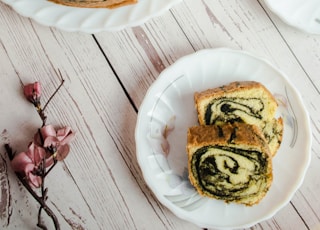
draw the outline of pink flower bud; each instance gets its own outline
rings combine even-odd
[[[27,100],[28,100],[35,105],[39,104],[40,102],[41,90],[41,86],[39,82],[34,82],[36,83],[29,84],[24,86],[24,94]]]

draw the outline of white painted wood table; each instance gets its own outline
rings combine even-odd
[[[320,229],[320,84],[320,36],[308,34],[286,24],[270,11],[262,0],[230,0],[226,1],[210,0],[185,0],[162,15],[149,20],[142,25],[117,31],[92,34],[77,32],[67,32],[54,28],[43,26],[26,17],[21,16],[4,3],[0,3],[0,125],[1,138],[0,179],[1,186],[0,229],[36,229],[38,205],[16,178],[10,167],[9,161],[3,146],[3,142],[9,142],[18,151],[24,151],[34,131],[41,124],[34,109],[25,101],[21,90],[23,84],[40,81],[43,87],[43,101],[48,99],[60,83],[59,70],[66,82],[47,107],[48,122],[60,125],[70,125],[76,132],[76,138],[71,144],[71,152],[65,160],[57,165],[46,181],[49,199],[48,203],[57,214],[62,229],[201,229],[194,224],[180,219],[160,203],[145,183],[136,158],[136,147],[134,135],[139,108],[148,88],[158,77],[161,72],[181,57],[202,49],[222,47],[248,51],[255,55],[267,59],[285,73],[301,94],[310,116],[312,128],[312,158],[304,182],[291,201],[272,218],[253,226],[252,229]],[[51,230],[50,220],[46,220]]]

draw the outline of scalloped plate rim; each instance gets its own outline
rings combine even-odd
[[[302,24],[298,24],[293,21],[287,17],[286,16],[283,12],[283,9],[280,9],[275,6],[273,0],[264,0],[264,1],[269,9],[275,14],[284,22],[289,25],[300,30],[301,31],[306,32],[312,34],[320,34],[320,14],[319,17],[318,22],[318,26],[317,28],[313,27],[309,27],[306,25]],[[312,21],[312,19],[316,21],[318,19],[316,18],[311,18]],[[317,1],[315,0],[306,0],[309,1]],[[319,7],[320,9],[320,5],[319,3]],[[320,10],[319,11],[320,13]]]
[[[203,228],[217,228],[222,229],[243,228],[247,228],[265,220],[269,219],[290,202],[295,193],[300,187],[302,184],[311,160],[311,145],[312,141],[311,134],[310,122],[308,114],[304,107],[301,95],[298,92],[295,87],[291,84],[286,75],[273,65],[267,60],[256,56],[248,52],[240,50],[234,50],[227,48],[217,48],[215,49],[207,49],[201,50],[183,57],[179,59],[161,73],[157,80],[150,86],[140,106],[136,126],[135,133],[136,149],[137,159],[143,174],[144,179],[159,201],[176,215],[180,218],[193,223]],[[256,59],[274,69],[278,73],[279,73],[294,92],[299,101],[298,102],[302,107],[306,119],[302,122],[308,127],[306,135],[307,139],[305,143],[306,149],[308,151],[304,159],[304,164],[301,170],[301,174],[297,178],[294,188],[286,197],[281,204],[274,207],[264,216],[257,220],[241,224],[241,226],[235,226],[231,224],[222,226],[217,225],[213,223],[204,223],[197,220],[190,220],[185,212],[177,207],[166,199],[163,194],[159,194],[152,182],[144,170],[142,155],[140,153],[142,147],[139,143],[142,134],[140,129],[142,124],[146,120],[143,120],[150,109],[147,109],[150,98],[156,89],[159,82],[164,80],[164,79],[171,68],[175,68],[176,65],[179,65],[188,59],[197,58],[196,56],[212,52],[233,52]]]
[[[99,8],[81,8],[66,6],[54,3],[46,0],[35,1],[29,3],[29,0],[0,0],[10,6],[19,14],[25,17],[31,18],[36,22],[42,25],[52,27],[58,28],[58,29],[70,32],[82,32],[91,34],[106,31],[118,31],[123,29],[140,25],[146,22],[152,18],[159,16],[167,11],[175,5],[182,2],[182,0],[166,0],[165,3],[160,3],[158,8],[157,2],[158,0],[141,0],[138,3],[113,9]],[[54,22],[47,22],[46,18],[50,18],[52,16],[50,14],[45,16],[38,17],[34,14],[36,10],[47,9],[52,7],[52,14],[54,14],[53,10],[57,10],[62,12],[66,15],[68,14],[81,12],[88,18],[96,12],[104,12],[104,16],[107,17],[120,15],[120,13],[125,11],[130,14],[130,18],[122,19],[123,20],[120,24],[102,25],[97,28],[83,27],[82,28],[80,24],[76,26],[71,27],[62,23]],[[153,11],[140,15],[135,14],[135,12],[144,6],[151,3],[146,1],[151,1]],[[18,6],[22,3],[27,4],[32,10],[28,9],[29,13],[23,8]]]

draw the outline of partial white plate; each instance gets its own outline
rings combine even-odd
[[[91,33],[95,33],[103,31],[109,31],[120,30],[129,27],[140,25],[153,17],[158,16],[168,10],[174,5],[182,1],[183,0],[140,0],[137,4],[121,7],[114,9],[103,9],[81,8],[59,5],[46,0],[1,0],[9,5],[18,13],[23,16],[31,18],[40,24],[55,27],[67,31],[77,31]]]
[[[270,218],[290,201],[294,194],[301,184],[309,164],[311,155],[311,132],[309,118],[300,96],[284,74],[267,61],[256,57],[246,52],[221,48],[210,50],[203,50],[182,58],[165,70],[161,74],[147,92],[139,111],[135,134],[137,151],[137,158],[145,180],[148,185],[162,204],[169,208],[177,216],[205,228],[231,229],[249,227],[257,223]],[[274,94],[280,105],[277,113],[284,118],[284,137],[280,148],[273,160],[274,179],[271,188],[264,199],[258,204],[251,207],[235,204],[227,204],[222,201],[207,198],[199,196],[190,184],[188,179],[186,146],[187,128],[198,123],[193,98],[194,92],[216,87],[235,81],[251,80],[261,82]]]
[[[285,22],[290,25],[295,27],[303,31],[314,34],[320,34],[320,0],[289,0],[291,1],[285,0],[265,0],[267,6]]]

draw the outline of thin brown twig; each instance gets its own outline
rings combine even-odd
[[[61,73],[59,69],[58,68],[59,75],[61,79],[61,83],[60,84],[58,87],[50,97],[44,106],[42,110],[42,111],[46,111],[45,110],[47,106],[50,102],[60,89],[64,83],[65,81],[63,78]]]
[[[53,160],[54,158],[54,162],[53,164],[49,169],[49,171],[48,169],[44,175],[45,178],[55,166],[57,163],[58,162],[54,156]]]
[[[47,228],[43,223],[42,225],[41,217],[42,207],[40,207],[38,213],[38,222],[37,226],[42,229],[45,230],[47,230]]]
[[[31,187],[27,181],[26,181],[24,176],[23,176],[19,173],[15,173],[17,177],[19,180],[28,191],[40,205],[41,206],[39,212],[40,214],[42,208],[52,220],[54,224],[56,230],[60,230],[60,226],[58,220],[53,211],[49,208],[45,202],[46,201],[47,193],[47,189],[44,189],[44,183],[42,183],[42,196],[40,197]],[[14,153],[10,145],[9,144],[5,144],[5,149],[9,157],[9,159],[13,158],[15,154]],[[38,216],[38,226],[43,229],[44,229],[42,224],[41,223],[41,218],[42,217]],[[43,166],[44,168],[46,167],[44,166]]]
[[[41,197],[35,192],[26,179],[24,175],[16,172],[15,174],[19,180],[28,191],[40,205],[38,213],[38,221],[37,226],[44,230],[48,229],[41,219],[42,210],[44,210],[48,216],[52,219],[54,226],[56,230],[60,230],[60,226],[57,218],[52,210],[46,205],[47,195],[48,189],[44,185],[45,178],[48,174],[54,167],[56,165],[57,161],[54,156],[54,162],[52,166],[47,171],[46,168],[45,159],[44,157],[40,166],[40,175],[42,180],[41,187]],[[45,110],[47,106],[58,92],[63,85],[64,84],[64,80],[61,73],[58,68],[59,75],[61,79],[61,83],[56,89],[50,97],[42,109],[41,106],[40,101],[34,102],[33,103],[36,108],[39,115],[42,121],[42,127],[45,126],[47,117],[45,114]],[[5,148],[10,160],[13,160],[15,154],[9,144],[5,144]],[[42,146],[44,141],[39,128],[38,132],[40,140]]]

